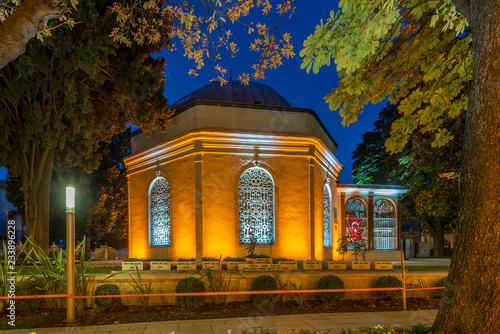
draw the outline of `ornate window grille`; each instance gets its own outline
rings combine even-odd
[[[240,244],[246,244],[251,242],[274,244],[274,183],[271,175],[265,169],[258,167],[251,167],[242,173],[238,186],[239,212],[239,240]]]
[[[395,208],[393,204],[389,201],[385,199],[380,199],[375,202],[374,209],[374,249],[396,249],[396,244],[397,240],[396,235],[396,229],[397,225],[395,215]]]
[[[150,246],[170,246],[170,240],[170,189],[167,180],[163,177],[158,175],[151,183],[149,191],[149,224]]]
[[[332,247],[332,212],[331,208],[332,206],[331,193],[329,185],[325,184],[323,191],[323,231],[324,247]]]
[[[346,236],[351,240],[356,236],[358,237],[360,236],[367,246],[368,244],[368,221],[366,215],[365,205],[360,199],[356,198],[352,198],[346,203],[345,216]],[[352,245],[348,245],[348,248],[352,249]]]

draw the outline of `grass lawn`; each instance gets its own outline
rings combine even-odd
[[[444,272],[442,271],[448,272],[451,266],[447,265],[423,265],[421,266],[405,266],[406,271],[411,272],[423,271],[424,272]],[[399,270],[401,270],[401,265],[396,265],[392,268]]]

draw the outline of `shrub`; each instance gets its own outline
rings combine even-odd
[[[245,259],[241,257],[227,257],[223,259],[225,260],[223,261],[230,262],[230,261],[237,262],[245,262]]]
[[[269,275],[261,275],[256,278],[252,285],[251,290],[255,291],[264,290],[278,290],[278,287],[275,278]],[[272,301],[276,298],[276,295],[266,294],[260,295],[252,295],[252,300],[261,303],[268,303]]]
[[[176,287],[176,292],[205,292],[205,286],[201,280],[197,278],[192,277],[188,277],[180,281],[179,282]],[[205,296],[181,296],[176,298],[176,304],[180,306],[189,308],[198,307],[203,304],[204,300],[205,300]]]
[[[385,275],[387,276],[383,276],[376,280],[375,284],[375,288],[401,287],[402,287],[402,281],[396,277],[391,275]],[[401,291],[395,290],[393,291],[381,291],[377,292],[377,294],[382,296],[388,298],[394,299],[401,298]]]
[[[176,261],[179,262],[194,262],[197,260],[194,258],[180,258]]]
[[[435,286],[438,287],[445,287],[447,283],[447,276],[441,278],[437,281]]]
[[[321,277],[318,283],[318,289],[344,289],[344,281],[337,276],[333,275],[326,275]],[[344,298],[346,292],[332,292],[328,293],[319,293],[318,295],[319,299],[323,302],[330,302]]]
[[[44,294],[41,287],[34,281],[26,281],[19,283],[16,287],[16,295],[37,295]],[[43,306],[45,299],[18,299],[15,304],[17,309],[21,311],[35,311],[39,309]]]
[[[122,303],[121,298],[96,298],[95,301],[98,310],[102,311],[103,310],[112,310],[121,307]],[[95,296],[108,295],[119,295],[120,293],[119,287],[115,284],[105,284],[97,287],[94,293]]]
[[[263,254],[250,254],[246,257],[249,258],[270,258],[270,256]]]

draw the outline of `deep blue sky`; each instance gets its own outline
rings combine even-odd
[[[284,65],[276,70],[270,70],[266,72],[266,79],[258,81],[272,87],[286,99],[292,106],[314,109],[333,137],[339,145],[336,157],[345,168],[340,175],[340,182],[351,183],[351,154],[361,140],[361,135],[373,128],[372,124],[376,119],[383,104],[375,106],[369,105],[358,118],[358,122],[345,128],[341,124],[342,120],[337,111],[330,111],[323,98],[338,84],[338,78],[335,66],[322,68],[318,74],[307,73],[300,69],[301,59],[298,54],[302,48],[302,44],[309,34],[313,33],[321,18],[326,19],[332,9],[337,10],[336,3],[330,0],[315,0],[311,1],[295,1],[296,11],[292,18],[283,20],[281,26],[281,33],[290,32],[296,55],[294,59],[285,60]],[[214,76],[214,71],[208,61],[197,77],[187,74],[188,70],[194,67],[192,62],[183,56],[183,52],[180,47],[175,52],[165,51],[161,54],[168,60],[165,70],[166,83],[165,94],[171,104],[196,89],[208,83]],[[251,66],[259,54],[248,51],[248,47],[251,40],[256,37],[256,34],[248,35],[245,29],[228,24],[225,28],[232,30],[239,49],[236,58],[231,58],[226,54],[222,53],[223,60],[222,64],[228,71],[232,69],[234,81],[241,72],[251,72]],[[264,19],[270,23],[275,19],[277,15],[270,15]],[[0,179],[4,179],[6,174],[5,168],[0,168]],[[255,20],[263,17],[258,15],[251,18]],[[225,77],[229,79],[229,74]]]
[[[275,70],[266,71],[266,79],[257,81],[271,86],[279,93],[293,106],[314,109],[339,146],[336,156],[344,168],[340,175],[340,182],[351,183],[351,154],[361,140],[362,134],[373,129],[372,123],[377,119],[379,111],[384,104],[368,105],[356,124],[345,127],[341,125],[342,120],[337,111],[330,111],[323,98],[339,83],[335,65],[321,68],[319,74],[307,73],[299,68],[302,60],[299,56],[303,41],[314,31],[321,18],[325,19],[329,17],[330,9],[338,10],[336,2],[325,0],[314,0],[312,1],[295,1],[296,12],[291,19],[283,19],[281,26],[281,33],[288,32],[292,35],[292,41],[295,46],[295,58],[284,61],[284,65]],[[187,74],[188,69],[194,67],[193,63],[184,57],[180,46],[177,52],[166,51],[161,54],[168,60],[165,71],[166,81],[166,96],[171,104],[196,89],[208,83],[214,76],[214,71],[208,62],[198,77]],[[226,29],[232,30],[239,49],[236,58],[227,57],[222,53],[223,60],[222,66],[228,70],[232,70],[234,80],[243,72],[251,73],[251,65],[257,58],[258,54],[248,50],[249,43],[256,35],[248,35],[245,30],[239,30],[235,27],[229,25]],[[269,15],[269,21],[277,17]],[[229,72],[225,78],[229,80]]]

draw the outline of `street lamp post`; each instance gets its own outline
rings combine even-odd
[[[67,293],[71,296],[67,298],[67,322],[71,323],[75,321],[75,299],[73,298],[75,291],[75,218],[75,188],[69,185],[66,189],[66,241],[67,263]]]

